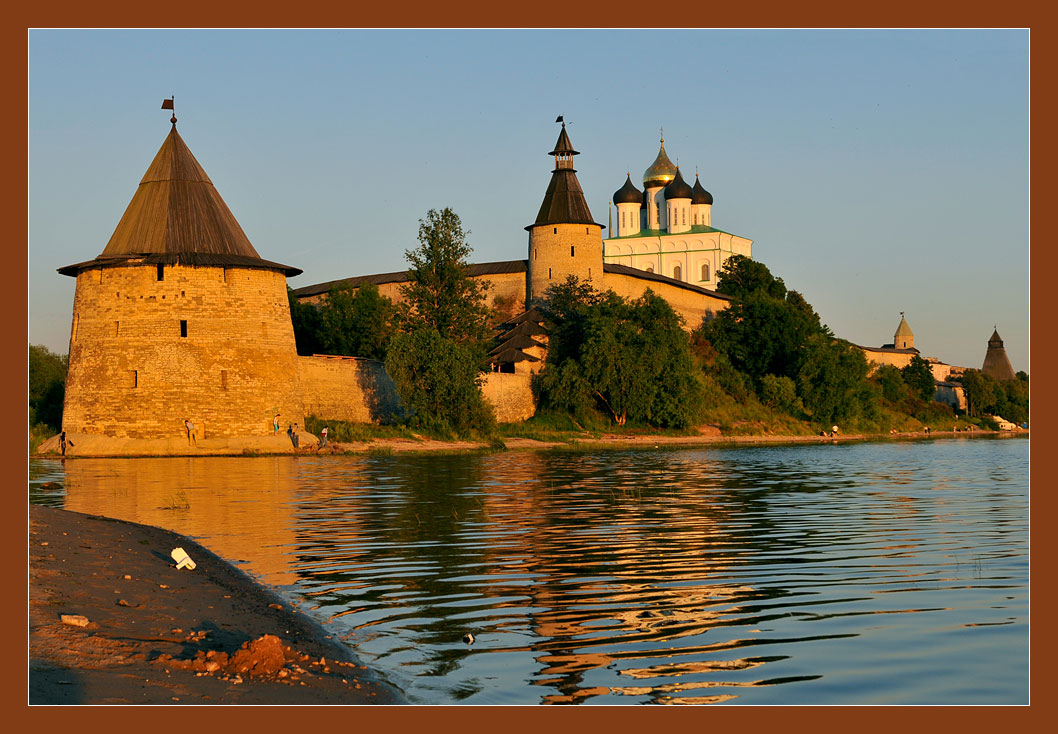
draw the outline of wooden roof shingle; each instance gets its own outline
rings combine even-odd
[[[288,275],[300,274],[301,270],[262,259],[201,166],[177,131],[175,123],[143,176],[135,193],[102,253],[96,260],[58,269],[61,274],[75,275],[80,266],[114,264],[124,258],[161,255],[167,261],[199,265],[226,265],[282,269]]]

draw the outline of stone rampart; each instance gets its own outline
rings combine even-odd
[[[314,415],[323,420],[338,420],[358,423],[387,422],[401,416],[401,402],[393,382],[380,361],[351,357],[314,355],[298,357],[299,380],[306,414]]]
[[[494,408],[497,420],[502,423],[519,422],[526,420],[534,415],[536,406],[530,386],[532,375],[527,373],[505,373],[489,372],[482,386],[482,395]]]

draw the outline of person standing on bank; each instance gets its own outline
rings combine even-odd
[[[319,444],[317,448],[317,454],[319,450],[328,445],[328,435],[329,427],[325,425],[321,432],[321,439]]]
[[[65,457],[68,444],[71,448],[75,445],[72,441],[67,439],[66,432],[62,431],[60,435],[59,443],[62,457]]]
[[[277,435],[280,428],[280,413],[276,413],[273,419],[273,424],[274,434],[272,435]]]
[[[299,447],[299,443],[298,424],[295,422],[290,429],[290,434],[293,447],[294,447],[296,451]]]
[[[189,417],[185,422],[185,428],[187,432],[189,446],[193,444],[193,445],[197,446],[197,439],[195,426]]]

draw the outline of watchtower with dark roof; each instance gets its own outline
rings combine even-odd
[[[571,274],[582,280],[601,280],[603,272],[602,232],[603,226],[593,220],[573,166],[573,157],[580,153],[574,150],[563,122],[557,143],[549,155],[554,156],[555,166],[535,222],[525,228],[529,233],[527,306],[542,299],[551,285],[560,284]]]
[[[61,268],[57,271],[76,278],[63,423],[64,431],[130,438],[169,438],[185,436],[184,421],[189,418],[196,424],[198,438],[266,434],[277,411],[289,422],[303,421],[295,346],[285,279],[302,271],[261,258],[205,172],[178,133],[174,115],[170,131],[147,170],[106,247],[97,258]]]
[[[995,328],[993,334],[989,340],[981,371],[1000,381],[1016,379],[1016,375],[1004,347],[1004,342]]]

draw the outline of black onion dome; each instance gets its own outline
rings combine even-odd
[[[677,166],[674,179],[664,188],[664,196],[666,200],[673,199],[688,199],[692,198],[692,189],[683,179],[678,167]]]
[[[613,204],[640,204],[642,201],[643,193],[635,187],[630,178],[629,173],[623,186],[613,194]]]
[[[710,192],[704,189],[701,185],[696,173],[696,182],[692,189],[691,201],[692,205],[705,204],[713,205],[713,198]]]

